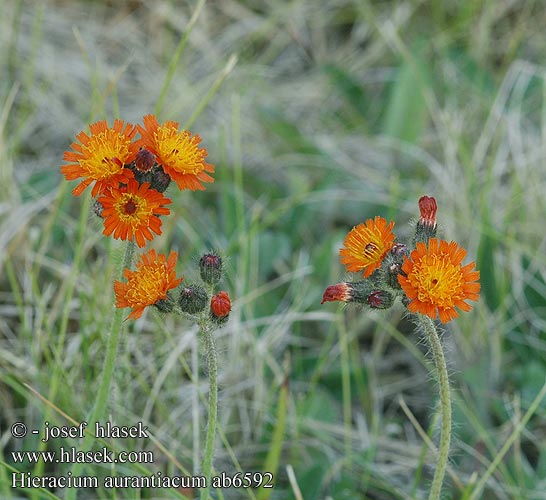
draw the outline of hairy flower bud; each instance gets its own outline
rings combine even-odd
[[[393,305],[394,301],[394,296],[390,292],[383,290],[376,290],[368,295],[367,300],[368,305],[372,308],[377,309],[385,309],[389,308]]]
[[[151,183],[152,177],[152,171],[154,167],[155,163],[155,155],[149,151],[145,149],[138,150],[138,152],[133,162],[127,166],[132,170],[134,177],[137,181],[139,185],[146,183]]]
[[[179,307],[181,311],[192,314],[198,313],[204,310],[207,304],[208,297],[206,291],[199,284],[190,284],[180,288],[179,301]]]
[[[426,226],[436,227],[436,220],[437,204],[435,198],[427,196],[422,196],[419,200],[420,215],[421,215],[419,223]]]
[[[153,306],[154,306],[160,311],[164,313],[171,313],[174,309],[175,301],[172,295],[171,291],[170,290],[167,294],[167,298],[165,299],[161,299],[154,303]]]
[[[231,301],[228,293],[224,291],[220,291],[220,292],[213,296],[211,300],[210,308],[211,312],[211,316],[217,323],[222,324],[227,321],[229,314],[231,310]]]
[[[200,275],[202,280],[206,283],[212,285],[217,284],[220,280],[222,276],[222,269],[223,265],[221,257],[212,252],[202,256],[199,262]]]
[[[430,238],[436,237],[437,227],[436,217],[437,205],[435,198],[427,196],[422,196],[419,200],[420,218],[416,225],[415,240],[415,244],[421,241],[427,244]]]
[[[408,250],[406,245],[402,243],[396,242],[393,246],[390,251],[391,254],[395,257],[402,257],[401,261],[403,261],[403,257],[408,254]]]
[[[335,285],[330,286],[324,291],[323,296],[321,303],[339,301],[343,302],[347,302],[351,301],[351,295],[349,285],[351,284],[343,282]]]
[[[171,177],[163,170],[162,166],[157,166],[151,171],[151,176],[150,183],[152,188],[161,193],[163,193],[169,186],[171,181]]]
[[[103,205],[96,199],[94,199],[92,203],[92,210],[98,217],[102,218],[102,213],[104,209]]]
[[[137,152],[134,162],[135,169],[141,172],[147,172],[151,171],[154,166],[156,159],[154,154],[150,151],[146,149],[142,149]]]
[[[345,302],[350,302],[367,303],[367,297],[375,288],[375,286],[371,280],[363,280],[355,282],[343,282],[330,286],[325,290],[321,304],[328,302],[338,301]]]

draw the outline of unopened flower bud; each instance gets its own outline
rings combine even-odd
[[[390,251],[391,254],[396,257],[402,257],[408,254],[408,250],[406,244],[396,242],[393,246]]]
[[[140,149],[136,155],[134,162],[135,168],[140,172],[147,172],[151,171],[154,166],[156,159],[153,153],[146,149]]]
[[[227,321],[229,314],[231,310],[231,301],[228,293],[224,291],[220,291],[220,292],[213,296],[211,300],[210,308],[211,312],[211,316],[217,323],[221,324]]]
[[[171,313],[174,309],[175,301],[172,296],[172,293],[169,291],[167,294],[167,298],[165,299],[161,299],[159,300],[153,304],[158,310],[164,313]]]
[[[170,176],[163,170],[162,166],[156,166],[151,173],[151,178],[150,183],[152,188],[161,193],[163,193],[167,189],[170,184],[171,180]]]
[[[434,197],[422,196],[419,200],[420,218],[419,223],[426,226],[436,227],[437,224],[436,221],[437,203]]]
[[[427,196],[422,196],[419,200],[420,218],[416,226],[415,243],[420,242],[428,243],[429,239],[436,236],[437,228],[436,216],[437,208],[437,204],[435,198]]]
[[[325,290],[321,304],[328,302],[338,301],[345,302],[353,302],[366,303],[367,297],[374,289],[375,287],[371,280],[361,280],[363,281],[351,282],[343,282],[330,286]]]
[[[181,311],[192,314],[198,313],[204,310],[207,304],[208,297],[206,292],[199,284],[190,284],[180,288],[179,301],[179,307]]]
[[[206,283],[212,285],[217,284],[220,280],[222,276],[222,261],[221,257],[216,254],[212,252],[202,256],[199,262],[200,275],[202,280]]]
[[[394,296],[387,291],[383,290],[376,290],[368,295],[367,299],[367,303],[371,308],[378,309],[385,309],[389,308],[393,305],[394,301]]]
[[[400,289],[401,287],[398,280],[398,276],[402,273],[402,262],[393,261],[389,263],[385,277],[385,283],[391,288],[396,289]]]
[[[92,209],[95,214],[96,215],[101,218],[102,218],[102,213],[104,208],[102,204],[102,203],[99,202],[98,199],[94,199],[92,203]]]
[[[349,283],[342,282],[335,285],[330,286],[324,291],[323,296],[321,303],[338,301],[345,302],[350,302],[351,298]]]

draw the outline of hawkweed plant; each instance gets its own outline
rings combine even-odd
[[[123,308],[132,308],[125,320],[140,318],[146,307],[153,306],[163,314],[176,313],[198,325],[200,338],[205,348],[210,386],[207,433],[201,468],[206,478],[206,488],[202,489],[201,498],[208,499],[217,422],[217,359],[213,332],[227,321],[232,306],[228,292],[216,290],[222,277],[222,258],[214,252],[203,255],[199,262],[201,283],[185,284],[183,277],[176,277],[177,252],[171,251],[168,256],[151,249],[142,253],[133,269],[136,247],[143,248],[157,236],[161,235],[162,217],[169,215],[171,200],[163,194],[172,182],[181,190],[205,190],[204,183],[213,183],[214,166],[206,162],[207,150],[198,146],[202,139],[186,130],[179,131],[179,123],[170,120],[161,125],[154,115],[145,115],[142,125],[133,125],[117,119],[111,128],[104,119],[89,126],[89,133],[81,132],[63,157],[67,164],[61,166],[61,172],[68,181],[79,180],[79,184],[72,190],[73,196],[80,196],[90,185],[94,213],[103,221],[103,235],[125,241],[124,256],[114,286],[115,304],[97,396],[88,418],[88,422],[98,422],[106,417],[107,405],[124,322]],[[82,448],[90,450],[94,436],[87,433]],[[72,475],[79,475],[85,465],[76,463]],[[76,490],[68,490],[67,499],[76,498]]]
[[[473,308],[466,300],[478,301],[480,290],[479,275],[474,262],[462,265],[467,252],[454,241],[449,242],[437,238],[436,201],[433,197],[424,196],[419,199],[420,217],[416,225],[411,247],[396,240],[393,230],[395,223],[378,216],[354,227],[347,235],[339,252],[342,263],[349,272],[362,273],[363,280],[339,283],[328,287],[324,292],[322,303],[333,301],[362,304],[373,309],[389,309],[399,297],[412,318],[423,333],[431,351],[434,362],[434,377],[438,384],[442,420],[437,462],[429,494],[429,500],[439,500],[448,460],[451,436],[451,399],[448,372],[441,342],[435,321],[438,317],[441,323],[447,323],[458,316],[458,310],[469,311]]]

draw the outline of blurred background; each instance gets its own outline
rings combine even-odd
[[[351,278],[339,263],[338,250],[351,227],[378,214],[395,222],[398,240],[411,239],[421,194],[437,197],[440,236],[463,245],[481,273],[482,296],[472,311],[446,325],[443,338],[453,386],[454,433],[444,498],[546,499],[546,401],[535,400],[546,380],[546,269],[544,220],[546,212],[545,3],[531,0],[470,1],[270,0],[210,0],[203,2],[133,0],[57,1],[4,0],[0,7],[0,493],[4,499],[48,497],[45,493],[11,489],[11,450],[39,450],[38,436],[14,441],[8,429],[16,420],[40,428],[46,419],[58,426],[69,423],[54,407],[80,422],[90,409],[100,376],[113,302],[111,287],[119,260],[119,243],[102,236],[102,226],[89,208],[89,193],[75,199],[59,171],[63,155],[80,131],[96,120],[120,118],[137,124],[149,112],[178,122],[201,136],[217,180],[201,193],[170,191],[172,212],[152,246],[163,252],[179,251],[178,274],[195,279],[198,257],[211,248],[220,250],[228,265],[223,286],[235,301],[229,324],[217,332],[220,369],[220,431],[214,465],[217,472],[272,470],[276,485],[274,491],[224,490],[213,498],[334,499],[426,499],[436,459],[426,437],[437,443],[437,399],[426,347],[400,304],[384,313],[319,303],[326,286]],[[197,473],[205,430],[207,379],[194,326],[156,314],[150,307],[141,320],[126,322],[110,404],[111,420],[123,425],[144,421],[155,439],[117,442],[123,450],[153,450],[155,464],[117,466],[117,475]],[[193,492],[118,490],[116,498],[192,498]],[[114,498],[105,490],[81,492],[80,498]],[[482,491],[474,487],[490,466],[492,474]],[[66,474],[70,464],[56,464],[48,473]],[[509,439],[515,442],[499,461],[499,451]],[[113,473],[98,465],[92,474]],[[75,444],[63,439],[50,447]],[[48,498],[64,498],[64,490]]]

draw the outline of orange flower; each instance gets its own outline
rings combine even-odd
[[[127,183],[129,179],[133,177],[133,172],[124,166],[133,161],[138,150],[138,144],[131,142],[136,133],[136,127],[121,120],[115,120],[112,128],[108,128],[106,120],[102,120],[90,125],[91,136],[82,131],[77,136],[78,142],[72,143],[71,148],[75,151],[66,151],[63,156],[64,160],[72,163],[60,167],[63,174],[67,180],[72,180],[84,178],[71,192],[78,197],[91,183],[95,182],[92,191],[92,197],[100,194],[109,186],[117,186],[121,183]]]
[[[102,216],[104,220],[104,229],[103,233],[107,236],[112,235],[115,239],[130,240],[135,240],[139,247],[145,246],[147,240],[153,240],[152,231],[160,236],[162,222],[158,215],[169,215],[170,209],[164,206],[172,201],[155,190],[149,188],[149,183],[140,184],[132,178],[126,186],[109,188],[97,201],[103,206]]]
[[[168,260],[164,254],[157,255],[155,249],[151,249],[150,251],[142,255],[136,266],[136,271],[125,269],[123,273],[128,283],[114,281],[114,289],[116,296],[116,308],[131,307],[133,310],[127,319],[131,318],[138,319],[146,307],[167,299],[167,291],[175,288],[182,282],[183,278],[176,278],[175,265],[176,267],[177,252],[171,251]]]
[[[479,280],[480,272],[474,270],[475,262],[460,266],[467,252],[453,241],[449,242],[435,238],[431,238],[427,247],[424,242],[418,242],[409,259],[406,257],[402,266],[402,271],[405,275],[399,274],[398,280],[403,290],[410,301],[408,308],[411,312],[425,314],[435,320],[437,311],[441,322],[445,323],[458,316],[457,307],[464,311],[469,311],[473,307],[464,300],[478,300],[480,288]]]
[[[179,123],[172,121],[167,121],[161,126],[154,115],[147,115],[143,117],[144,127],[138,125],[138,130],[142,137],[139,142],[140,146],[146,148],[154,154],[158,163],[162,165],[164,170],[177,184],[179,189],[204,190],[203,182],[215,182],[206,172],[214,173],[214,166],[204,162],[208,153],[206,149],[197,147],[201,141],[199,134],[192,136],[190,132],[185,130],[179,132]]]
[[[392,231],[394,224],[392,220],[387,227],[387,221],[381,217],[376,216],[374,220],[369,219],[355,227],[348,233],[344,241],[344,248],[340,249],[341,263],[345,265],[348,271],[353,272],[359,272],[363,270],[363,277],[367,277],[371,275],[373,271],[379,268],[385,255],[393,246],[395,237]]]

